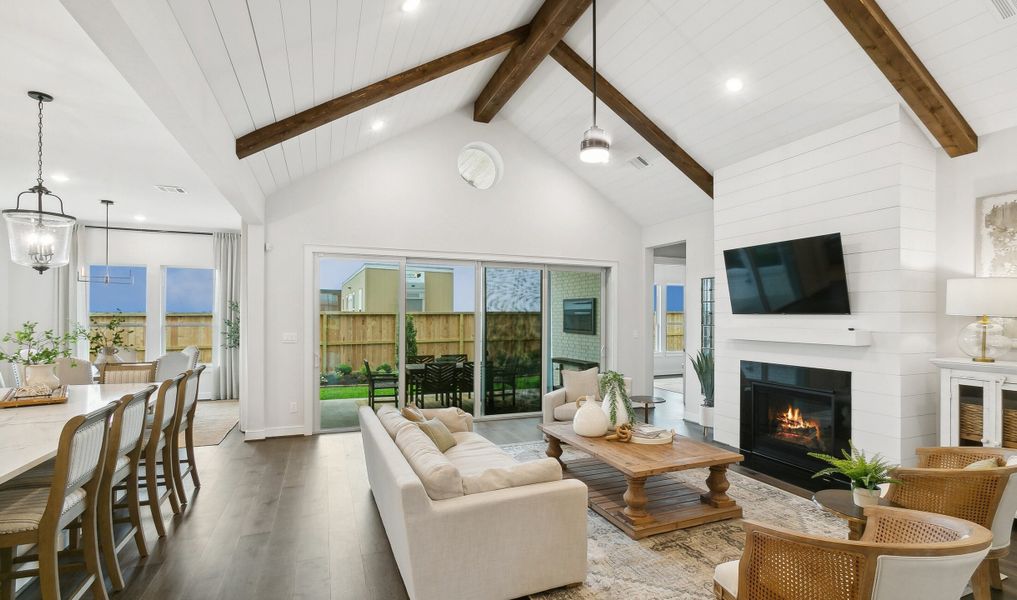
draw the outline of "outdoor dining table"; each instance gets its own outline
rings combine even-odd
[[[122,384],[67,385],[68,402],[57,404],[24,406],[0,410],[0,485],[40,464],[56,456],[61,432],[65,423],[74,416],[90,413],[126,395],[140,391],[153,384],[132,383]],[[6,392],[6,388],[0,388],[0,395]]]

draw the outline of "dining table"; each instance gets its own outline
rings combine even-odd
[[[129,394],[139,392],[153,383],[67,385],[67,402],[55,404],[34,405],[0,409],[0,485],[42,463],[56,456],[61,432],[66,422],[73,417],[90,413]],[[7,388],[0,388],[0,397],[7,392]]]

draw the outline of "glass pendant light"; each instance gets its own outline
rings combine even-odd
[[[90,276],[87,274],[84,266],[81,267],[76,280],[82,283],[121,284],[130,285],[134,284],[133,271],[129,271],[127,276],[117,276],[111,275],[109,256],[109,209],[115,203],[111,200],[101,198],[100,203],[104,205],[105,209],[105,270],[103,275],[96,277]]]
[[[596,116],[597,112],[597,53],[596,32],[597,28],[596,17],[596,0],[592,1],[593,35],[593,68],[592,82],[593,104],[593,124],[585,133],[581,143],[580,160],[587,163],[602,164],[608,163],[610,159],[610,139],[606,132],[597,126]]]
[[[69,262],[70,245],[76,219],[64,213],[62,199],[48,190],[43,183],[43,104],[52,101],[53,97],[46,93],[31,91],[27,94],[38,102],[38,171],[36,185],[18,195],[16,208],[3,210],[2,214],[6,223],[12,261],[17,264],[33,268],[41,274],[50,268],[66,266]],[[54,198],[60,203],[60,213],[43,211],[43,196]],[[37,197],[37,209],[22,209],[20,205],[21,197],[30,193]]]

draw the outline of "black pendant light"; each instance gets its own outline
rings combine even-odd
[[[593,105],[593,124],[585,133],[581,143],[580,160],[587,163],[600,164],[608,163],[610,158],[610,138],[604,130],[598,127],[596,119],[597,109],[597,36],[596,0],[592,0],[593,37],[593,70],[592,83]]]
[[[105,270],[103,275],[98,277],[93,277],[86,274],[84,266],[78,274],[77,281],[84,283],[119,284],[130,285],[134,283],[133,274],[131,270],[127,276],[111,276],[109,256],[109,234],[110,230],[109,221],[109,209],[114,203],[112,200],[104,199],[99,200],[105,206]]]
[[[53,100],[52,96],[43,92],[31,91],[27,95],[38,102],[38,171],[36,185],[17,195],[16,209],[8,209],[1,211],[7,227],[12,261],[21,265],[31,267],[41,274],[50,268],[66,266],[69,262],[69,252],[76,219],[64,213],[62,199],[44,186],[43,175],[43,105]],[[43,197],[55,198],[59,203],[60,213],[43,211]],[[21,197],[27,194],[36,195],[37,205],[34,210],[20,207]]]

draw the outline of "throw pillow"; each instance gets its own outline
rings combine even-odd
[[[993,457],[973,462],[964,467],[964,470],[983,470],[996,468],[1000,466],[999,459]]]
[[[427,420],[420,408],[417,407],[413,402],[405,406],[401,411],[403,416],[409,420],[415,422],[423,422]]]
[[[591,396],[596,399],[600,400],[599,385],[598,368],[595,367],[590,369],[582,371],[562,370],[561,375],[566,397],[566,402],[573,403],[578,399],[584,396]]]
[[[434,443],[438,450],[443,453],[457,444],[455,439],[447,427],[439,419],[436,418],[425,421],[415,423]]]

